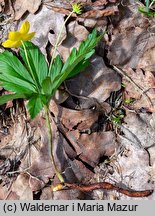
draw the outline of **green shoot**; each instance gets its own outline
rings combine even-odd
[[[138,9],[139,11],[140,12],[149,16],[154,17],[155,17],[155,14],[153,6],[154,6],[155,0],[145,0],[145,5],[144,6],[140,6]]]

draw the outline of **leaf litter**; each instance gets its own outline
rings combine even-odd
[[[154,189],[155,173],[155,142],[154,87],[154,22],[154,18],[147,18],[137,10],[138,5],[133,1],[127,1],[125,6],[119,1],[108,1],[100,0],[96,1],[82,0],[84,12],[81,16],[75,17],[67,24],[62,35],[61,43],[57,51],[65,61],[73,47],[78,47],[81,41],[85,39],[89,33],[90,28],[96,27],[98,30],[107,31],[103,40],[99,45],[89,67],[77,76],[66,81],[57,92],[55,101],[51,101],[50,109],[51,113],[51,123],[53,130],[54,153],[56,161],[71,190],[63,190],[55,192],[51,192],[51,185],[59,183],[55,176],[53,167],[47,153],[47,132],[44,127],[45,123],[43,112],[32,123],[29,118],[20,107],[15,107],[15,101],[6,107],[0,107],[0,164],[1,182],[0,187],[1,195],[0,199],[94,199],[118,199],[123,200],[128,199],[155,199],[155,193],[147,197],[136,198],[119,193],[118,188],[127,188],[141,191]],[[17,19],[19,25],[22,20],[27,19],[31,24],[31,31],[37,32],[33,42],[40,47],[48,59],[52,52],[54,44],[65,15],[71,9],[67,1],[42,1],[32,1],[28,4],[19,0],[11,6],[2,1],[0,9],[3,15],[1,28],[2,42],[10,28],[17,28]],[[117,187],[109,191],[99,188],[95,190],[90,186],[101,182],[107,182]],[[123,121],[119,124],[115,124],[112,120],[115,114],[120,108],[126,112]],[[90,190],[85,191],[77,187],[76,183],[88,186]],[[121,104],[116,105],[117,94],[122,91]],[[133,99],[133,102],[127,104],[125,101]],[[0,88],[0,94],[4,94],[4,90]],[[102,15],[96,17],[97,13]]]

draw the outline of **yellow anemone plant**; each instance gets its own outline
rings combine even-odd
[[[36,32],[29,33],[30,25],[28,21],[25,21],[20,27],[19,31],[14,32],[10,32],[6,41],[1,44],[6,48],[16,48],[21,46],[19,53],[24,63],[24,65],[15,55],[10,55],[10,51],[5,51],[2,53],[0,53],[0,84],[6,88],[6,90],[10,90],[16,94],[13,94],[0,96],[0,105],[1,105],[12,99],[24,98],[28,100],[27,106],[29,112],[32,119],[36,117],[44,107],[47,129],[48,127],[48,152],[54,167],[55,172],[57,176],[61,183],[65,182],[64,178],[55,161],[53,150],[52,135],[52,131],[50,119],[49,103],[55,92],[64,81],[78,74],[82,70],[86,68],[89,64],[89,59],[95,51],[95,47],[102,37],[102,35],[98,35],[96,30],[94,29],[84,42],[81,43],[78,50],[74,47],[72,50],[65,63],[63,63],[59,54],[55,56],[57,48],[59,45],[63,29],[65,25],[73,13],[82,13],[80,4],[72,4],[72,10],[63,23],[56,41],[51,61],[49,67],[45,57],[35,45],[31,42],[26,42],[32,39]],[[59,184],[57,188],[53,188],[53,191],[57,191],[63,187],[63,184]]]
[[[21,26],[19,30],[19,31],[14,32],[10,32],[8,36],[8,39],[4,42],[2,44],[3,47],[8,48],[16,48],[22,45],[22,42],[31,40],[34,37],[35,33],[35,32],[28,33],[30,29],[30,23],[27,21],[25,21]]]

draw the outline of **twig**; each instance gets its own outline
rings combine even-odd
[[[88,185],[82,185],[69,183],[59,184],[55,187],[58,190],[54,190],[52,191],[56,191],[67,188],[70,189],[74,189],[79,190],[83,192],[89,192],[95,190],[101,189],[108,190],[115,190],[120,193],[124,194],[130,197],[145,197],[151,195],[153,192],[153,190],[149,190],[137,191],[133,190],[126,188],[128,189],[122,188],[120,187],[107,182],[98,182],[100,183],[96,183]]]

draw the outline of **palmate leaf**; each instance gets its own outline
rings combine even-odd
[[[47,63],[45,59],[45,57],[38,48],[39,47],[35,46],[32,42],[27,42],[29,41],[25,42],[24,41],[25,48],[26,46],[27,53],[31,68],[37,84],[38,84],[38,88],[40,88],[43,80],[45,79],[48,74],[48,67]],[[27,63],[25,53],[23,47],[22,48],[20,52],[20,53],[24,61],[28,69],[29,67]]]
[[[61,73],[57,79],[53,84],[53,94],[57,89],[62,83],[62,82],[71,77],[77,74],[89,64],[89,59],[93,54],[95,51],[94,49],[97,44],[103,36],[103,35],[98,36],[96,30],[93,30],[93,31],[87,38],[84,42],[82,42],[78,50],[78,52],[74,47],[72,50],[68,58],[64,64],[62,69],[61,72]]]

